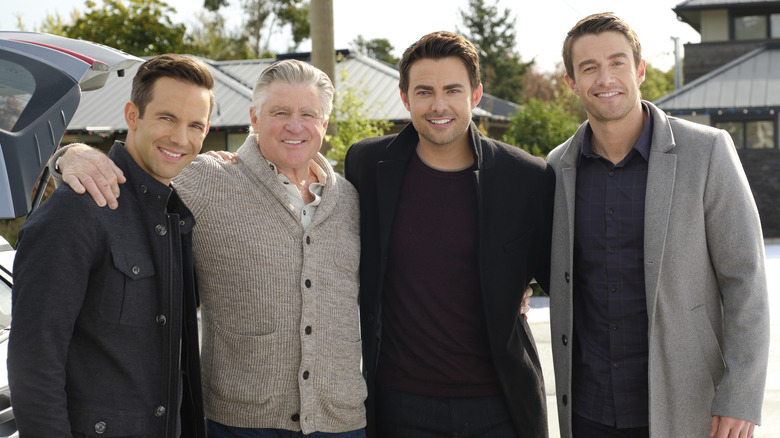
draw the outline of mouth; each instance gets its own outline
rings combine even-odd
[[[428,119],[428,122],[434,125],[445,125],[451,123],[455,119],[449,118],[445,118],[447,119]]]
[[[180,158],[185,154],[181,153],[176,153],[166,149],[162,148],[158,148],[158,150],[162,152],[165,155],[173,159],[178,159]]]
[[[304,143],[304,141],[302,140],[283,140],[282,142],[285,144],[293,146],[296,146]]]
[[[615,96],[621,94],[620,92],[616,91],[609,91],[611,92],[607,92],[595,93],[595,96],[601,98],[607,98]]]

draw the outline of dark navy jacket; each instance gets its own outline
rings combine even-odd
[[[136,165],[122,143],[116,142],[108,155],[126,174],[117,211],[98,207],[90,197],[77,194],[64,184],[32,214],[20,230],[14,269],[13,313],[8,362],[13,408],[22,437],[98,436],[105,437],[176,437],[179,429],[182,437],[205,437],[205,427],[202,403],[196,308],[198,303],[193,274],[191,240],[194,218],[171,188],[159,182]]]
[[[544,161],[517,148],[484,137],[472,122],[469,131],[469,138],[473,149],[476,166],[474,180],[477,196],[477,246],[479,279],[492,356],[508,406],[520,437],[542,438],[547,436],[546,398],[540,362],[531,331],[525,319],[518,314],[523,292],[534,276],[543,288],[547,287],[549,276],[550,235],[555,175]],[[418,144],[418,134],[410,123],[400,134],[364,140],[350,147],[345,160],[345,177],[359,190],[361,213],[360,311],[365,373],[368,385],[367,413],[369,437],[376,436],[374,402],[375,375],[381,342],[382,311],[381,304],[389,242],[398,198],[407,165]]]

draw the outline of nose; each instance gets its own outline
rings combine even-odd
[[[598,74],[597,81],[598,84],[609,84],[613,82],[614,78],[614,76],[608,68],[603,68],[605,69],[600,69]]]
[[[291,115],[288,120],[286,125],[286,129],[294,133],[300,133],[303,129],[303,121],[300,115]]]
[[[447,104],[443,93],[437,93],[434,97],[432,108],[434,112],[441,112],[446,111],[447,107]]]
[[[175,123],[175,125],[172,129],[170,137],[171,142],[178,145],[182,145],[187,143],[188,134],[187,129],[188,129],[187,124],[183,123]]]

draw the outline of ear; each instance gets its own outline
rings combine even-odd
[[[643,58],[639,64],[637,70],[637,86],[641,85],[644,81],[646,76],[646,62]]]
[[[254,106],[250,106],[249,108],[250,118],[250,123],[254,132],[257,133],[258,131],[258,125],[257,127],[258,119],[258,115],[256,111]]]
[[[572,78],[567,74],[565,74],[564,77],[565,80],[570,89],[575,95],[579,96],[579,91],[576,83],[574,79]]]
[[[125,120],[128,126],[129,130],[133,131],[137,130],[139,117],[139,110],[137,106],[132,102],[127,102],[125,106],[124,111]]]
[[[478,87],[472,92],[472,101],[471,108],[472,110],[477,107],[477,106],[481,100],[481,98],[483,94],[483,85],[480,83]]]
[[[406,109],[411,112],[410,106],[409,102],[408,97],[403,91],[400,91],[400,93],[401,99]]]

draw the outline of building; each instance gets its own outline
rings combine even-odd
[[[766,237],[780,237],[780,160],[780,125],[778,117],[780,113],[780,1],[756,0],[688,0],[673,8],[679,18],[701,33],[701,44],[685,44],[684,74],[685,86],[654,102],[668,114],[724,129],[731,134],[756,199]]]
[[[211,119],[211,127],[204,143],[204,150],[237,150],[246,138],[250,123],[249,112],[254,84],[261,71],[270,65],[275,59],[262,59],[227,61],[205,60],[215,78],[215,106]],[[376,120],[387,120],[394,124],[389,132],[397,132],[410,121],[408,112],[401,102],[398,85],[400,76],[396,67],[353,51],[341,50],[338,54],[335,84],[337,91],[344,90],[346,80],[351,89],[364,92],[368,119]],[[121,140],[125,137],[127,128],[124,121],[123,108],[130,95],[131,81],[120,81],[112,76],[102,89],[82,95],[82,103],[70,123],[62,144],[81,142],[108,150],[114,140]],[[507,128],[509,117],[520,106],[485,93],[479,105],[473,112],[474,121],[488,131],[489,135],[499,138]],[[279,55],[277,59],[294,58],[309,61],[310,53]],[[134,66],[124,73],[131,78],[137,70]]]

